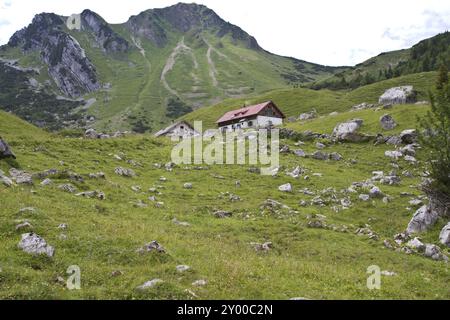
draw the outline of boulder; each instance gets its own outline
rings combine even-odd
[[[298,119],[298,120],[302,121],[309,120],[316,118],[317,118],[317,114],[316,110],[312,110],[311,112],[301,114]]]
[[[185,183],[183,186],[184,189],[192,189],[193,187],[192,183]]]
[[[408,234],[422,232],[426,230],[438,220],[439,214],[436,210],[432,209],[431,205],[424,205],[416,211],[408,225],[407,230],[406,230]]]
[[[329,159],[329,155],[326,153],[319,151],[317,151],[313,153],[311,157],[314,159],[319,160],[327,160]]]
[[[397,124],[394,119],[390,115],[386,114],[380,118],[380,123],[381,127],[385,130],[390,130],[394,129],[397,125]]]
[[[14,153],[12,151],[10,147],[7,142],[0,137],[0,159],[9,158],[17,159]]]
[[[32,175],[24,171],[18,170],[14,168],[11,168],[9,171],[12,180],[13,180],[18,184],[33,184],[32,177]]]
[[[55,251],[53,247],[47,244],[45,240],[36,234],[32,233],[26,233],[22,235],[19,245],[17,246],[25,252],[34,255],[39,255],[44,254],[49,257],[53,257]]]
[[[341,141],[358,142],[367,140],[369,138],[364,135],[357,132],[361,126],[364,120],[359,119],[355,119],[347,122],[338,124],[334,129],[331,135]]]
[[[157,241],[153,241],[149,243],[144,245],[143,247],[138,249],[137,252],[140,253],[145,253],[155,251],[159,253],[165,253],[165,251],[164,247],[160,245]]]
[[[383,193],[378,187],[374,186],[370,189],[369,194],[370,198],[382,198],[384,194]]]
[[[289,183],[279,186],[278,190],[282,192],[291,192],[293,191],[292,186],[290,183]]]
[[[403,144],[412,144],[416,142],[417,140],[417,131],[414,129],[410,129],[402,131],[399,137],[401,140]]]
[[[413,89],[413,86],[403,86],[391,88],[385,91],[383,95],[379,99],[379,103],[385,105],[389,104],[393,105],[397,104],[416,103],[416,93]]]
[[[227,211],[219,210],[220,211],[215,211],[213,214],[215,217],[220,219],[224,218],[228,218],[232,216],[232,213]]]
[[[296,149],[298,150],[294,150],[294,154],[299,157],[306,157],[306,155],[305,151],[301,149]]]
[[[445,226],[444,227],[440,233],[439,238],[440,243],[449,247],[450,247],[450,222]]]
[[[335,161],[339,161],[343,159],[342,155],[336,152],[334,152],[329,155],[329,156],[331,160]]]
[[[362,103],[357,105],[356,105],[351,108],[352,111],[355,111],[369,109],[373,108],[376,106],[373,104],[369,104],[365,102]]]

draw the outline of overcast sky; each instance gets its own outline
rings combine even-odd
[[[420,40],[450,29],[450,1],[445,0],[272,0],[199,0],[195,2],[208,6],[224,19],[239,26],[255,37],[263,48],[275,53],[327,65],[354,65],[382,52],[409,47]],[[150,8],[164,7],[179,2],[179,0],[71,0],[0,0],[0,44],[5,44],[14,32],[29,24],[36,13],[51,12],[67,16],[73,13],[80,13],[83,9],[88,8],[98,13],[109,23],[121,23],[127,21],[128,17]]]

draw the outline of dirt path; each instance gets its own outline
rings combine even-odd
[[[219,86],[218,85],[218,82],[217,77],[218,73],[215,65],[213,59],[212,61],[211,53],[214,52],[220,56],[224,58],[228,58],[228,57],[210,45],[210,44],[204,37],[203,40],[208,46],[207,55],[207,59],[209,67],[209,73],[215,87]]]
[[[180,97],[177,91],[171,88],[166,79],[166,74],[171,70],[172,70],[175,64],[177,56],[184,53],[190,53],[195,69],[198,69],[198,62],[191,48],[185,45],[184,40],[184,36],[174,49],[167,60],[165,65],[161,74],[161,81],[166,89],[175,96]]]

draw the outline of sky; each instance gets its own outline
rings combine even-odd
[[[196,3],[203,4],[212,9],[225,20],[237,25],[255,37],[263,48],[274,53],[330,66],[354,65],[383,52],[407,48],[419,41],[450,29],[450,1],[446,0],[264,0],[197,0]],[[180,0],[56,0],[0,0],[0,45],[5,44],[14,32],[28,25],[36,13],[51,12],[67,16],[88,8],[102,16],[108,23],[123,23],[131,16],[147,9],[165,7],[176,3]]]

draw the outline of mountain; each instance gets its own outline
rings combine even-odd
[[[99,15],[87,9],[79,15],[66,17],[51,13],[37,14],[30,25],[14,34],[7,45],[0,47],[0,76],[2,88],[0,95],[0,103],[4,108],[37,125],[54,129],[65,127],[94,127],[107,130],[130,129],[139,132],[155,130],[184,114],[205,106],[214,104],[226,98],[234,98],[254,95],[272,89],[302,84],[330,77],[335,73],[346,69],[327,67],[273,54],[261,48],[256,39],[237,26],[226,22],[212,10],[202,5],[180,3],[170,7],[144,11],[121,24],[109,24]]]
[[[325,88],[332,89],[352,89],[379,81],[416,73],[434,71],[436,71],[442,63],[446,63],[450,68],[450,32],[445,32],[420,42],[409,49],[395,51],[383,53],[353,67],[338,73],[327,79],[316,81],[309,87],[316,89],[321,89]]]

